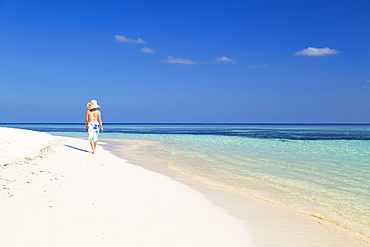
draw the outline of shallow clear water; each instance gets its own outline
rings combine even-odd
[[[370,125],[218,125],[191,125],[179,124],[175,125],[141,124],[105,124],[105,132],[101,133],[101,138],[120,139],[152,140],[159,144],[155,147],[167,152],[183,161],[186,156],[186,162],[177,162],[178,170],[206,183],[226,188],[271,202],[301,213],[324,219],[352,231],[357,232],[370,237]],[[52,134],[76,137],[87,137],[82,124],[0,124],[0,126],[6,126],[30,129],[47,132]]]

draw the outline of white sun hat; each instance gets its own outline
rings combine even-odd
[[[102,108],[97,104],[97,100],[91,100],[86,106],[89,110],[97,108]]]

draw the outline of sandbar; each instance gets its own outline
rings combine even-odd
[[[89,246],[152,246],[156,247],[177,246],[254,246],[252,235],[248,231],[244,221],[230,215],[222,208],[215,205],[199,192],[164,175],[133,165],[102,148],[104,143],[100,143],[96,154],[91,154],[88,141],[75,138],[59,137],[32,131],[7,128],[0,128],[1,141],[0,146],[0,245],[5,247],[32,246]]]

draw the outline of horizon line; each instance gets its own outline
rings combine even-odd
[[[271,124],[274,125],[370,125],[370,123],[362,122],[105,122],[104,124],[124,124],[131,125],[138,124],[136,125],[149,124],[158,125],[162,124],[167,125],[182,125],[186,124],[193,125],[204,125],[208,124],[215,125],[267,125]],[[84,124],[84,122],[6,122],[1,124]]]

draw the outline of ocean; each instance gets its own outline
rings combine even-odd
[[[222,124],[104,124],[104,131],[99,138],[150,141],[151,145],[147,147],[152,156],[161,151],[161,159],[172,159],[173,170],[208,185],[232,191],[247,196],[257,198],[305,215],[313,220],[328,223],[351,232],[370,238],[370,124]],[[74,137],[87,137],[83,124],[0,124],[1,127],[12,127],[46,132],[54,135]]]

